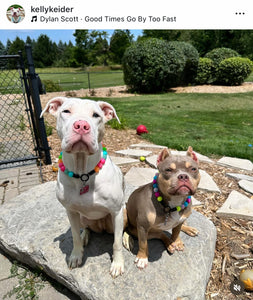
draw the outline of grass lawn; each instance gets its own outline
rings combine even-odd
[[[149,133],[144,136],[154,143],[181,150],[185,150],[190,144],[197,151],[205,155],[214,156],[229,156],[249,159],[253,161],[253,147],[249,146],[253,143],[253,92],[248,93],[232,94],[173,94],[173,93],[154,95],[145,95],[133,97],[105,100],[111,103],[115,108],[119,116],[126,122],[128,126],[135,129],[139,124],[143,124],[147,126]]]
[[[89,78],[87,72],[82,71],[74,72],[73,69],[69,69],[68,71],[59,69],[54,71],[54,69],[50,69],[49,68],[50,72],[45,72],[47,69],[36,70],[37,71],[42,81],[45,80],[50,80],[60,85],[61,89],[65,91],[70,90],[81,89],[81,88],[85,89],[89,88],[93,89],[101,87],[107,87],[120,85],[124,85],[123,76],[123,71],[117,71],[89,72]],[[90,87],[88,82],[88,81],[90,81]]]

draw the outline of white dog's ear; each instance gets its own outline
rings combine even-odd
[[[100,107],[102,110],[104,114],[106,122],[114,118],[116,118],[119,123],[120,123],[120,121],[113,106],[106,102],[100,101],[97,102]]]
[[[67,98],[65,97],[56,97],[54,98],[49,101],[44,109],[41,113],[40,118],[42,117],[45,112],[49,112],[51,114],[55,116],[57,116],[57,113],[59,108],[64,102]]]

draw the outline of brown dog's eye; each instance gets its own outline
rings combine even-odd
[[[191,170],[194,172],[198,171],[197,170],[197,168],[192,168]]]
[[[164,171],[168,172],[172,172],[172,169],[169,168]]]

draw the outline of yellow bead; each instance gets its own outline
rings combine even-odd
[[[161,196],[158,196],[157,199],[160,203],[163,199]]]

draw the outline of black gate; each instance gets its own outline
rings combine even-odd
[[[40,81],[38,76],[35,72],[31,51],[31,47],[27,45],[26,50],[28,65],[28,73],[26,73],[23,58],[21,52],[17,55],[12,55],[0,56],[0,169],[11,167],[23,164],[28,164],[39,158],[44,160],[46,164],[51,164],[50,151],[47,140],[44,120],[40,119],[41,107],[39,93],[39,85]]]

